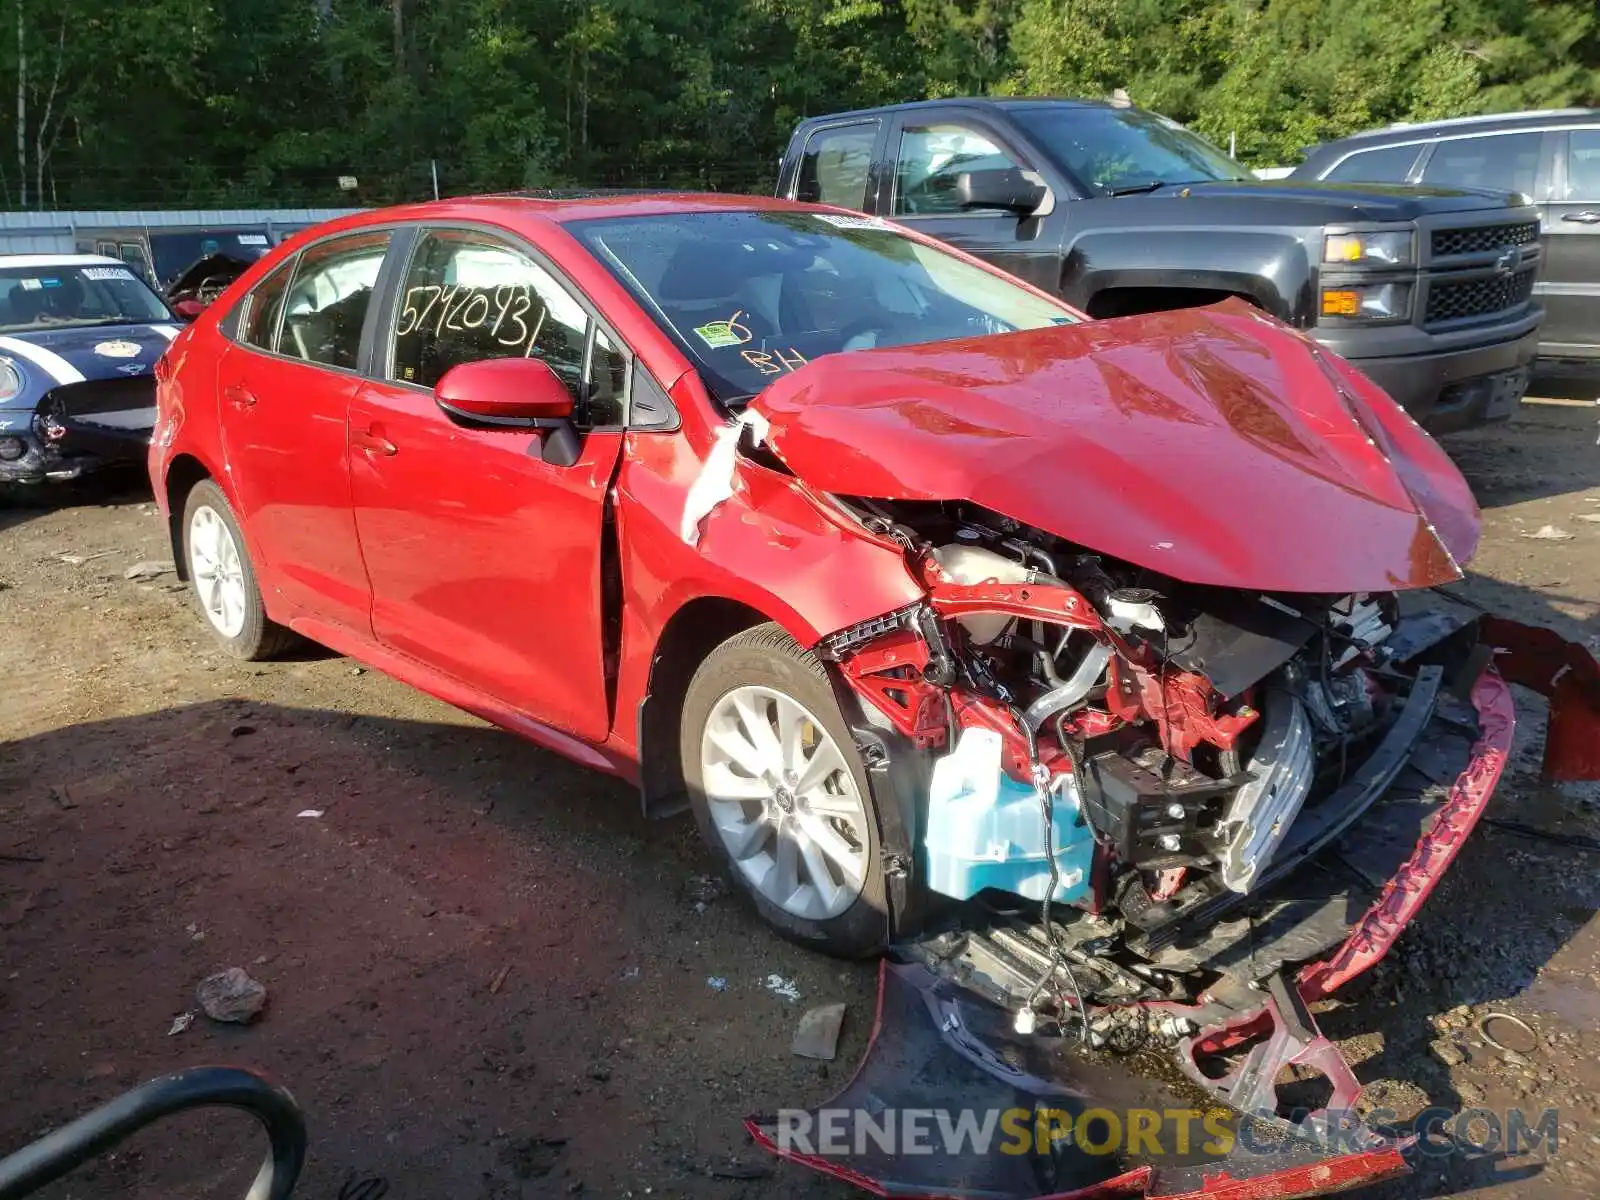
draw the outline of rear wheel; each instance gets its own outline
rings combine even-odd
[[[183,514],[183,551],[194,597],[201,612],[222,648],[233,656],[252,662],[272,657],[294,643],[294,634],[268,619],[238,523],[222,490],[211,480],[202,480],[188,493]]]
[[[691,802],[704,837],[735,882],[749,895],[763,918],[788,937],[838,955],[856,958],[881,951],[887,939],[887,923],[876,811],[864,770],[821,663],[773,623],[738,633],[711,653],[697,671],[685,697],[681,739],[682,759]]]

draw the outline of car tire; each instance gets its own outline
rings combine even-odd
[[[888,940],[888,921],[877,812],[866,772],[837,703],[822,663],[770,622],[735,635],[707,655],[689,685],[682,712],[680,748],[690,802],[703,837],[731,880],[750,897],[762,918],[789,939],[840,957],[860,958],[881,952]]]
[[[182,549],[195,603],[220,646],[230,655],[248,661],[270,659],[294,644],[296,635],[268,619],[242,533],[226,496],[214,482],[203,479],[188,492],[182,516]]]

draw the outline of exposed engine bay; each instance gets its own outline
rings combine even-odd
[[[1261,920],[1261,898],[1358,821],[1392,784],[1436,710],[1453,705],[1465,734],[1472,710],[1444,690],[1446,667],[1414,658],[1395,594],[1279,595],[1191,585],[1110,559],[969,504],[836,499],[867,528],[898,541],[928,587],[929,603],[835,634],[820,649],[898,732],[934,756],[926,813],[916,815],[930,889],[988,909],[995,919],[984,969],[1024,1001],[1024,1024],[1100,1005],[1197,1003],[1220,988],[1247,986],[1345,940],[1349,917],[1317,929],[1297,920],[1279,940]]]

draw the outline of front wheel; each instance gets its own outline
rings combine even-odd
[[[791,939],[843,957],[864,957],[884,949],[888,927],[876,809],[864,769],[820,662],[773,623],[738,634],[715,649],[698,668],[685,697],[680,748],[691,803],[705,840],[766,921]]]

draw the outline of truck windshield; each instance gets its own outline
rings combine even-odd
[[[1245,168],[1195,134],[1167,118],[1137,109],[1057,105],[1014,109],[1015,121],[1064,167],[1089,186],[1105,194],[1154,190],[1165,186],[1218,181],[1237,181],[1251,178]]]
[[[1000,274],[908,237],[880,220],[864,216],[793,211],[725,210],[575,221],[566,226],[639,301],[698,365],[709,390],[723,405],[738,406],[779,377],[825,354],[994,334],[1076,321],[1072,311]]]
[[[103,264],[0,267],[0,333],[70,327],[171,321],[172,313],[128,267],[110,262]]]
[[[270,247],[265,226],[258,228],[151,233],[149,238],[155,273],[162,286],[166,287],[183,271],[198,260],[216,254],[222,254],[246,263],[253,262],[267,253]]]

